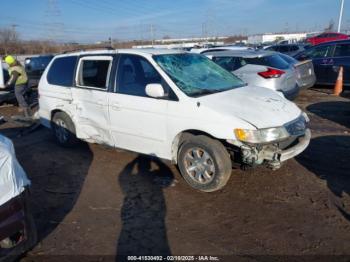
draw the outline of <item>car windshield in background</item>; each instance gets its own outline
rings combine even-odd
[[[153,56],[154,59],[158,64],[169,76],[182,91],[189,96],[198,96],[220,92],[240,87],[246,85],[243,81],[202,55],[184,53],[186,54],[175,54],[157,55]]]
[[[250,58],[244,58],[247,64],[263,65],[279,69],[287,69],[291,66],[288,63],[277,54],[275,55],[270,55],[262,57]]]

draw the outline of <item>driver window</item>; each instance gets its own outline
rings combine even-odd
[[[121,55],[118,66],[117,83],[117,87],[116,92],[122,94],[137,96],[148,97],[145,90],[148,84],[162,84],[166,95],[168,94],[169,88],[167,88],[167,85],[160,75],[150,63],[145,58],[135,55]]]
[[[330,46],[319,46],[321,47],[317,47],[307,50],[305,53],[308,57],[313,58],[321,58],[325,57],[329,54]]]

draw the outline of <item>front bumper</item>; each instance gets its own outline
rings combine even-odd
[[[33,246],[36,242],[37,237],[35,225],[32,217],[31,212],[28,207],[29,203],[28,194],[28,188],[23,193],[16,197],[10,200],[6,203],[0,206],[0,262],[5,261],[11,257],[15,258],[22,254]]]
[[[298,138],[298,143],[294,146],[285,150],[282,150],[279,154],[279,161],[283,162],[298,155],[304,151],[306,149],[310,142],[311,138],[311,133],[310,129],[307,129],[304,136]]]
[[[278,169],[283,162],[296,156],[303,152],[309,144],[311,139],[311,133],[310,129],[306,129],[303,135],[296,137],[291,136],[289,140],[283,142],[270,144],[256,145],[252,145],[244,144],[240,146],[241,160],[240,160],[242,164],[250,166],[254,166],[264,164],[273,169]]]

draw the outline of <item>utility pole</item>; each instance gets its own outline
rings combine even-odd
[[[339,15],[338,28],[337,32],[340,33],[341,28],[342,20],[344,5],[344,0],[341,0],[340,14]]]
[[[154,45],[154,26],[155,25],[151,24],[150,28],[152,43],[152,48]]]

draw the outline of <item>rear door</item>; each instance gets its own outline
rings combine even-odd
[[[78,137],[93,142],[104,144],[113,145],[109,129],[108,98],[108,89],[113,59],[113,55],[100,55],[98,56],[84,56],[79,59],[75,80],[76,85],[72,89],[73,102],[76,107],[75,124],[79,128]]]
[[[328,75],[332,69],[333,65],[333,61],[330,57],[332,53],[333,47],[332,45],[322,45],[320,46],[316,46],[305,51],[304,54],[308,57],[306,58],[312,59],[314,67],[314,69],[318,84],[319,83],[327,83],[328,80],[329,82],[329,75]]]

